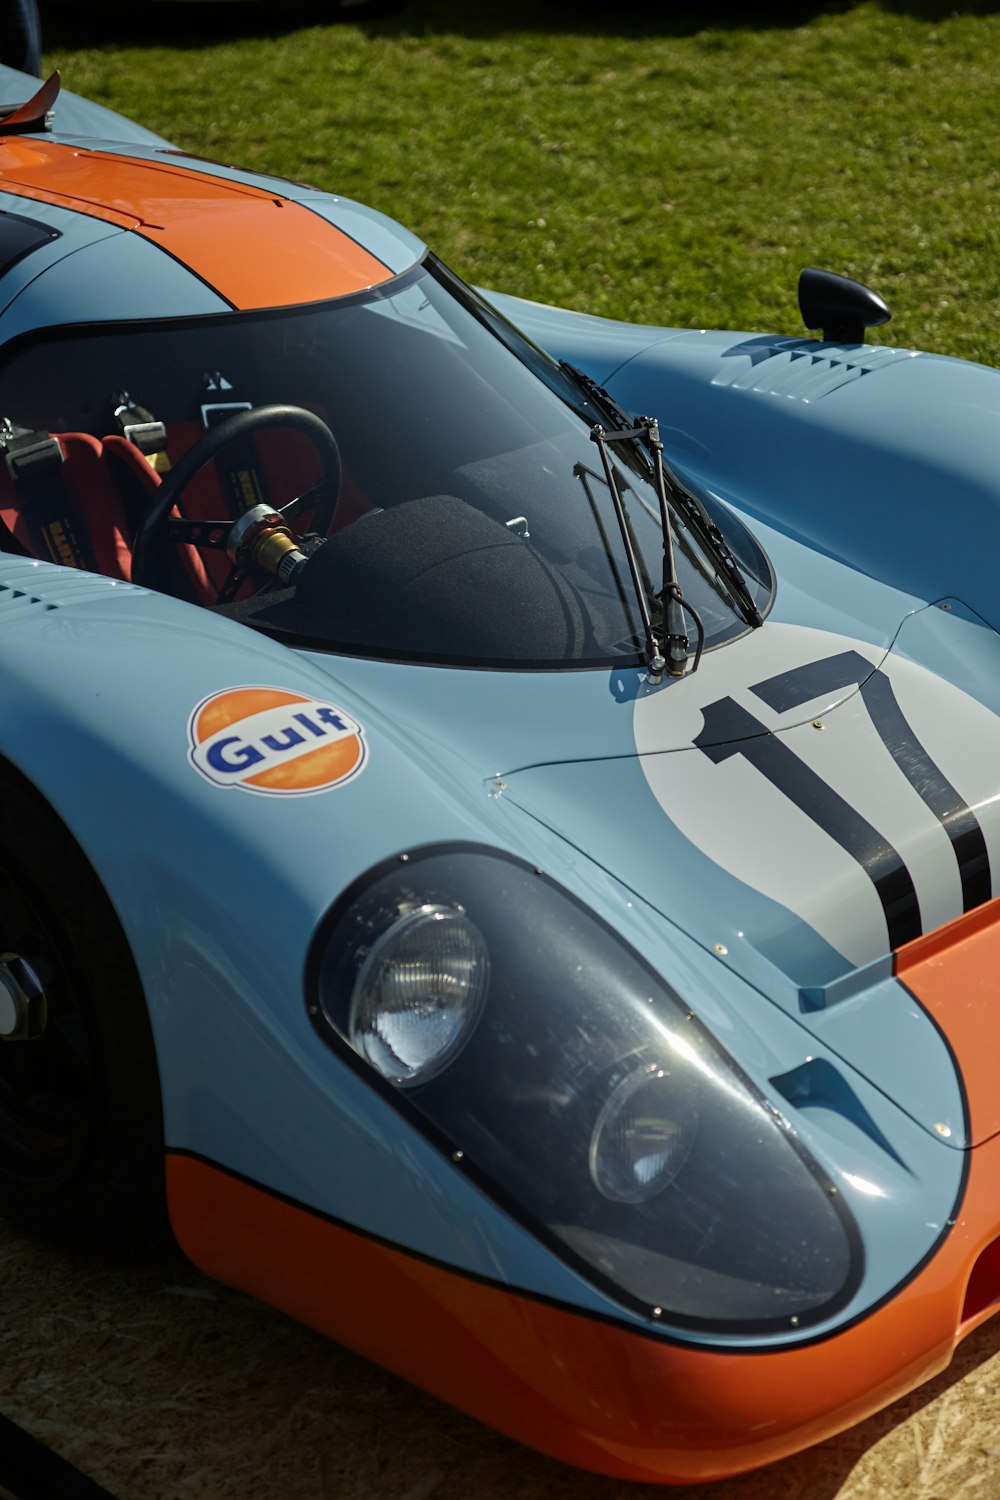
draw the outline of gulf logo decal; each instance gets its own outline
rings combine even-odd
[[[191,763],[200,774],[217,786],[238,787],[251,792],[276,795],[308,795],[341,785],[361,772],[368,756],[363,727],[341,708],[329,702],[295,692],[259,686],[246,686],[217,692],[204,699],[191,713],[188,723]]]

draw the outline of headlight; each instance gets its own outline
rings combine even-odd
[[[486,991],[489,961],[482,935],[458,908],[427,902],[398,916],[377,938],[361,964],[350,1001],[348,1035],[353,1046],[384,1076],[403,1087],[428,1080],[456,1056],[475,1026]]]
[[[598,918],[548,879],[512,858],[469,846],[421,851],[370,873],[337,904],[319,931],[308,966],[309,1002],[320,1031],[447,1152],[460,1155],[463,1169],[577,1269],[624,1301],[676,1325],[746,1333],[812,1325],[846,1304],[861,1278],[860,1238],[846,1205],[802,1143],[664,980]]]
[[[690,1080],[684,1071],[645,1063],[626,1075],[612,1090],[597,1118],[591,1139],[589,1158],[590,1174],[596,1188],[611,1201],[632,1204],[647,1202],[673,1182],[692,1148],[698,1113],[692,1101]]]

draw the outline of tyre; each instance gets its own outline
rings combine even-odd
[[[35,1232],[85,1246],[123,1248],[153,1242],[166,1233],[161,1096],[153,1041],[141,984],[123,932],[107,896],[82,851],[45,802],[15,772],[0,769],[0,1142],[0,1214]]]
[[[3,0],[0,4],[0,61],[6,65],[37,76],[41,73],[41,45],[40,22],[36,0]]]

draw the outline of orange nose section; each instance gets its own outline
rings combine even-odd
[[[997,1087],[998,1060],[1000,1056],[1000,897],[897,950],[896,975],[933,1017],[949,1043],[964,1081],[970,1117],[971,1141],[976,1145],[1000,1131],[1000,1091]]]
[[[712,1480],[772,1462],[863,1419],[946,1367],[958,1340],[992,1310],[980,1304],[971,1317],[965,1288],[1000,1225],[995,1186],[1000,1177],[1000,1140],[972,1152],[971,1176],[961,1215],[932,1258],[895,1298],[835,1336],[785,1350],[737,1353],[678,1345],[661,1335],[492,1284],[382,1243],[184,1153],[168,1153],[167,1178],[171,1222],[181,1247],[198,1266],[222,1281],[256,1295],[507,1434],[568,1463],[620,1478],[662,1483]]]

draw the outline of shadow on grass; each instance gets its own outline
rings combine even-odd
[[[111,47],[166,43],[176,47],[198,47],[239,37],[274,37],[303,26],[343,21],[361,25],[372,33],[422,37],[445,33],[485,39],[513,31],[634,37],[690,36],[706,29],[793,29],[825,15],[845,14],[857,8],[862,0],[710,0],[664,5],[662,0],[634,0],[625,8],[610,7],[605,0],[497,0],[359,0],[271,0],[197,0],[193,3],[158,0],[137,7],[132,0],[109,0],[83,8],[77,0],[42,0],[44,39],[47,48]],[[1000,0],[881,0],[882,10],[932,22],[963,15],[986,15],[1000,13]]]

